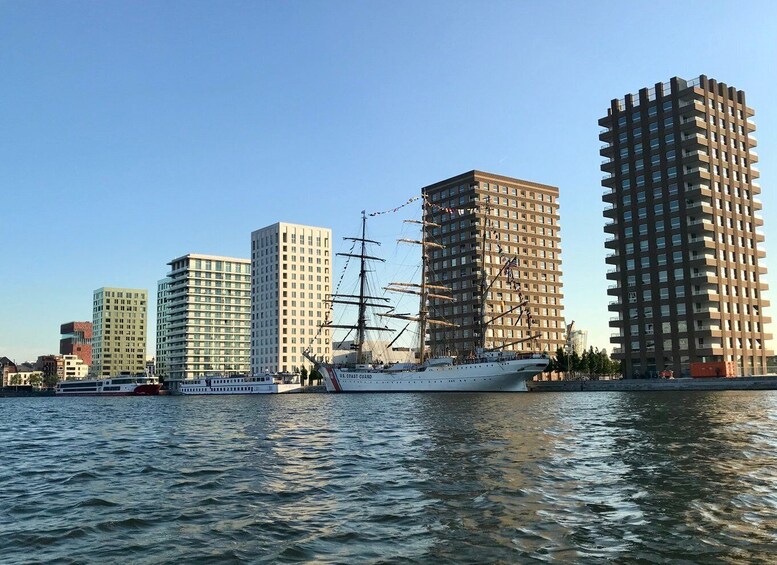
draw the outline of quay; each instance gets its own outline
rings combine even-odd
[[[577,392],[626,391],[715,391],[738,390],[777,390],[777,376],[763,376],[720,378],[691,378],[669,379],[631,379],[609,380],[578,380],[556,381],[532,381],[526,382],[529,392]]]

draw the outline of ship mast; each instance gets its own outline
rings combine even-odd
[[[486,344],[486,333],[487,329],[486,318],[486,300],[488,289],[485,263],[486,253],[486,244],[488,229],[490,210],[490,196],[486,195],[484,201],[485,201],[481,242],[481,249],[480,260],[481,264],[480,283],[480,294],[479,315],[477,321],[477,330],[478,338],[476,342],[476,349],[485,350]]]
[[[364,210],[362,212],[362,231],[360,243],[361,244],[360,263],[359,286],[359,298],[357,328],[357,341],[356,345],[357,353],[357,364],[363,363],[363,350],[366,337],[366,302],[365,298],[366,282],[366,275],[367,271],[366,266],[366,214]]]
[[[428,300],[426,283],[428,256],[426,247],[426,217],[427,213],[426,206],[426,196],[422,192],[422,205],[421,252],[422,255],[421,266],[420,299],[419,310],[419,363],[423,364],[425,360],[425,354],[426,336],[428,312]]]
[[[420,224],[422,234],[420,240],[400,239],[397,242],[421,245],[421,284],[396,282],[389,283],[384,289],[393,292],[419,295],[419,311],[418,316],[411,316],[403,314],[383,313],[380,316],[419,322],[419,363],[423,364],[426,358],[426,335],[429,325],[434,325],[448,327],[458,327],[456,324],[429,318],[429,299],[453,301],[453,297],[446,293],[450,293],[450,289],[445,286],[428,284],[427,279],[429,255],[426,248],[444,249],[443,245],[428,240],[426,227],[440,227],[440,225],[426,220],[426,195],[422,193],[422,220],[405,220],[405,223]]]
[[[364,364],[366,360],[364,349],[367,331],[395,331],[387,327],[372,327],[367,325],[367,307],[392,309],[388,298],[368,295],[367,281],[368,261],[385,261],[381,258],[367,254],[367,244],[380,245],[380,242],[366,238],[366,212],[362,210],[362,223],[361,238],[346,237],[342,239],[360,243],[360,250],[359,254],[351,253],[337,253],[338,256],[352,257],[360,259],[359,282],[359,295],[333,294],[328,301],[334,303],[354,305],[358,306],[358,315],[356,325],[342,325],[328,324],[328,327],[356,330],[356,340],[355,344],[357,364]]]

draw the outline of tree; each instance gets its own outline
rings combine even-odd
[[[30,385],[37,388],[38,386],[39,388],[43,381],[43,377],[41,374],[33,373],[29,378]]]
[[[308,376],[308,372],[306,368],[303,366],[300,372],[300,381],[302,386],[305,386],[305,382]]]
[[[572,372],[578,372],[583,370],[582,364],[582,360],[579,354],[575,351],[573,351],[570,357],[569,363],[569,367]]]
[[[59,380],[58,376],[55,374],[49,374],[44,376],[43,383],[45,387],[50,389],[55,387]]]
[[[312,373],[311,371],[310,377],[311,381],[315,381],[316,382],[320,385],[323,378],[319,371],[317,369],[313,369]]]

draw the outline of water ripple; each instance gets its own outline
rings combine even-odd
[[[771,563],[777,539],[777,393],[643,393],[387,395],[300,395],[269,397],[213,398],[0,399],[0,553],[3,563],[141,563],[430,563],[599,563],[603,561],[647,563]]]

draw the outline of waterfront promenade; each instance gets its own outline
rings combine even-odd
[[[526,384],[530,392],[577,392],[616,391],[620,392],[635,391],[715,391],[738,390],[777,390],[777,376],[764,376],[725,378],[705,378],[695,379],[691,378],[671,379],[630,379],[608,380],[578,380],[556,381],[531,381]]]

